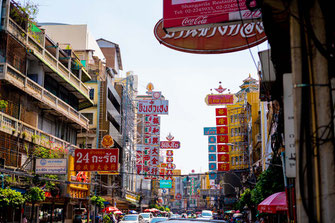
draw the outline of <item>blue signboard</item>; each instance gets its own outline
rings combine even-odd
[[[172,180],[160,180],[160,188],[165,188],[169,189],[172,188]]]
[[[208,139],[209,144],[215,144],[216,142],[216,136],[209,136]]]
[[[209,145],[209,151],[208,149],[209,153],[216,153],[216,145]]]
[[[217,135],[216,127],[205,127],[204,130],[204,135]]]
[[[209,154],[209,161],[213,161],[212,162],[216,161],[216,154]]]
[[[209,170],[213,170],[211,171],[217,170],[217,166],[215,162],[213,163],[209,163]]]
[[[218,175],[214,172],[209,172],[209,179],[211,180],[215,180],[217,176]]]

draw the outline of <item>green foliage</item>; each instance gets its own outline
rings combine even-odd
[[[40,146],[36,146],[33,153],[33,156],[40,158],[48,159],[48,158],[52,159],[53,158],[58,158],[60,157],[59,153],[53,150],[45,148],[45,147]]]
[[[282,168],[275,166],[271,166],[259,176],[255,187],[251,192],[251,200],[254,204],[258,205],[260,203],[266,198],[274,193],[282,191],[286,188],[284,188],[283,175]]]
[[[161,211],[165,211],[165,208],[161,206],[160,205],[157,209]]]
[[[166,212],[170,212],[170,210],[167,206],[165,209]]]
[[[98,206],[99,208],[103,208],[105,207],[104,203],[106,200],[99,196],[94,196],[92,197],[91,198],[91,203],[94,205]]]
[[[8,101],[4,100],[0,100],[0,110],[6,109],[8,105]]]
[[[11,207],[18,207],[22,205],[25,201],[25,200],[22,194],[21,193],[11,189],[0,189],[0,207],[2,208],[10,206]]]
[[[253,203],[251,199],[251,190],[249,188],[244,191],[244,192],[241,196],[239,200],[236,204],[236,209],[243,210],[243,209],[246,205],[249,209],[250,208],[253,206]]]
[[[33,203],[35,203],[40,202],[45,200],[45,192],[41,189],[38,187],[33,187],[31,188],[26,192],[24,196],[25,196],[26,201]]]
[[[56,188],[57,183],[55,181],[51,181],[49,179],[46,183],[46,189],[48,189],[48,191],[52,191],[51,190]],[[57,175],[45,175],[46,178],[58,180],[59,179]]]
[[[112,221],[108,215],[105,215],[103,218],[103,223],[112,223]]]

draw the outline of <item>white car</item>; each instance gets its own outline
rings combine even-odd
[[[203,210],[201,214],[201,217],[200,217],[196,219],[208,220],[212,220],[213,218],[213,212],[208,210]]]
[[[153,218],[153,214],[151,213],[141,213],[138,215],[142,216],[145,221],[145,222],[150,223],[152,218]]]
[[[137,214],[128,214],[130,215],[125,215],[121,221],[119,222],[122,223],[143,223],[147,222],[143,219],[143,217]]]

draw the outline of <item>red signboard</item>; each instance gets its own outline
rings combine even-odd
[[[227,108],[216,108],[216,116],[227,116]]]
[[[220,118],[216,118],[216,123],[217,127],[219,125],[227,125],[228,124],[228,120],[227,117],[218,117]],[[217,134],[219,134],[218,131]]]
[[[162,20],[161,20],[155,25],[154,34],[159,43],[172,49],[188,53],[203,54],[216,54],[233,52],[243,50],[257,45],[265,41],[267,38],[264,31],[263,23],[260,21],[248,22],[231,24],[217,27],[197,29],[193,30],[166,33],[163,29]]]
[[[160,144],[160,148],[163,149],[179,149],[180,147],[180,142],[178,141],[161,141]]]
[[[230,166],[229,163],[218,163],[218,171],[229,171],[230,170]]]
[[[167,157],[166,160],[167,163],[172,163],[173,161],[173,157]]]
[[[218,162],[229,162],[230,158],[229,160],[229,154],[218,154]]]
[[[229,146],[227,145],[217,145],[217,152],[220,153],[228,153],[229,151]]]
[[[231,94],[226,95],[224,94],[211,94],[206,96],[205,101],[208,104],[206,105],[215,106],[220,105],[233,104],[234,102],[234,96]]]
[[[223,134],[228,134],[228,127],[226,126],[219,126],[215,129],[217,129],[217,133],[218,135]]]
[[[219,0],[164,0],[163,9],[164,27],[167,31],[182,30],[191,27],[207,27],[211,24],[217,23],[228,22],[244,19],[253,19],[261,17],[261,13],[259,10],[252,12],[247,9],[245,2],[245,0],[235,1],[223,0],[217,1]],[[254,6],[255,2],[252,2],[251,6]]]
[[[179,193],[178,192],[175,196],[176,201],[177,200],[181,200],[182,199],[182,195]]]
[[[77,171],[118,171],[118,162],[119,150],[117,149],[76,149],[75,152],[75,161],[74,170]]]
[[[228,143],[228,136],[226,135],[218,135],[217,138],[217,143]]]

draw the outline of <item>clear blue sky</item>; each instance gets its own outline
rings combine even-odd
[[[95,38],[104,38],[120,45],[124,71],[132,71],[139,76],[139,93],[143,95],[147,83],[152,82],[156,90],[160,90],[169,101],[170,107],[169,115],[162,118],[161,135],[162,141],[170,131],[175,139],[181,141],[181,149],[175,152],[175,161],[177,168],[182,170],[182,173],[189,173],[193,169],[197,172],[208,170],[208,139],[203,134],[203,127],[215,126],[215,116],[213,107],[208,107],[204,102],[205,95],[210,93],[210,89],[218,86],[218,82],[222,81],[224,87],[230,88],[232,92],[236,92],[244,79],[251,73],[253,77],[258,79],[256,73],[256,68],[248,50],[234,53],[214,55],[200,55],[184,53],[172,50],[159,44],[152,33],[155,25],[162,17],[162,6],[163,0],[94,0],[34,0],[33,2],[39,4],[38,22],[55,22],[73,24],[88,24],[89,29]],[[263,44],[253,48],[252,51],[257,63],[258,59],[257,51],[266,48],[268,44]]]

